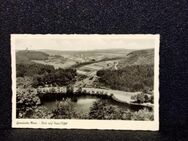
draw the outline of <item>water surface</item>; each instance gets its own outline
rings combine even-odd
[[[73,105],[73,110],[74,108],[75,112],[84,114],[88,114],[90,110],[90,109],[93,105],[93,104],[99,100],[99,98],[93,97],[77,97],[79,98],[74,99],[76,98],[73,99],[73,97],[70,104]],[[58,102],[64,102],[65,98],[64,100],[60,100],[52,101],[43,102],[43,105],[47,107],[48,109],[52,111],[56,109],[57,107]]]

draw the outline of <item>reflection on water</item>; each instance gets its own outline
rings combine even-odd
[[[93,104],[100,99],[97,98],[90,97],[86,98],[78,98],[77,102],[73,104],[75,104],[74,110],[75,108],[75,111],[79,113],[88,114],[90,110],[90,109],[93,105]]]
[[[75,111],[75,112],[84,114],[88,114],[90,110],[90,109],[93,105],[93,104],[99,100],[99,98],[93,97],[77,97],[79,98],[74,99],[76,98],[72,98],[71,101],[71,105],[73,105],[73,107]],[[55,100],[57,101],[53,101],[43,102],[43,105],[47,107],[48,109],[52,111],[53,110],[57,108],[57,103],[61,101],[64,101],[62,100]]]
[[[81,97],[77,97],[71,98],[71,104],[76,113],[84,114],[85,115],[89,114],[90,109],[93,105],[93,104],[99,100],[101,99],[96,97],[86,96],[85,97],[79,96]],[[118,108],[121,108],[125,110],[128,109],[131,111],[138,111],[138,110],[143,108],[144,107],[136,106],[132,106],[128,104],[123,103],[119,103],[109,99],[105,99],[109,105],[114,106]],[[66,98],[64,96],[63,100],[49,101],[43,102],[44,107],[45,106],[51,111],[55,110],[57,107],[58,102],[63,101],[61,102],[65,101]],[[70,100],[70,97],[66,97],[69,98]]]

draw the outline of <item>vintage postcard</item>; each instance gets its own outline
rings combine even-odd
[[[49,128],[72,129],[104,129],[127,130],[150,130],[155,131],[159,130],[159,35],[145,34],[140,35],[135,34],[127,35],[120,34],[104,35],[91,34],[87,35],[77,34],[68,35],[52,34],[43,35],[21,34],[11,34],[12,78],[12,128]]]

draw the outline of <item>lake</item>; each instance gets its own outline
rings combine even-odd
[[[78,97],[71,98],[69,97],[64,97],[63,100],[61,100],[47,101],[43,102],[43,105],[49,109],[51,111],[55,110],[57,108],[57,104],[60,102],[65,102],[66,99],[72,99],[69,101],[71,105],[72,105],[75,112],[78,113],[86,115],[89,114],[90,110],[90,109],[93,105],[96,102],[100,100],[100,98],[98,98],[94,96],[80,96]],[[138,106],[132,106],[128,104],[122,103],[117,102],[111,99],[101,99],[106,101],[107,101],[108,104],[112,106],[114,106],[118,108],[129,109],[131,111],[139,111],[137,110],[142,109],[142,107]]]
[[[69,104],[73,105],[73,107],[75,111],[80,113],[87,114],[89,113],[90,109],[93,105],[93,104],[99,100],[99,98],[93,97],[77,97],[79,98],[74,99],[76,98],[72,98],[70,102],[72,102]],[[63,100],[49,101],[43,102],[43,105],[47,107],[48,109],[52,111],[53,110],[57,108],[58,101],[59,102],[65,102],[63,101],[67,98],[63,98],[65,99]]]

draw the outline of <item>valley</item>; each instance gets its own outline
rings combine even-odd
[[[19,81],[24,81],[27,76],[31,82],[30,86],[19,86],[19,91],[26,88],[31,88],[35,91],[39,88],[53,89],[57,89],[61,87],[66,87],[66,92],[59,97],[65,102],[59,101],[58,104],[66,105],[68,109],[71,108],[67,105],[75,105],[75,102],[71,100],[76,98],[76,95],[71,95],[75,89],[81,88],[86,95],[95,96],[94,93],[97,94],[106,95],[106,98],[100,96],[95,100],[87,99],[93,103],[87,105],[90,105],[85,114],[83,109],[81,114],[75,115],[74,110],[65,116],[58,113],[63,109],[59,109],[56,102],[52,104],[53,107],[57,107],[57,109],[52,111],[47,110],[42,110],[42,112],[46,111],[56,115],[49,118],[67,118],[72,115],[75,118],[85,118],[87,119],[93,117],[92,108],[96,104],[104,106],[111,105],[111,100],[123,104],[134,105],[139,107],[139,109],[144,110],[148,108],[151,110],[153,103],[152,99],[153,95],[153,66],[154,50],[134,50],[118,49],[116,50],[110,50],[78,51],[66,51],[44,50],[35,51],[29,50],[17,52],[17,73],[17,77]],[[47,95],[52,94],[49,99],[53,98],[53,92],[47,90]],[[121,112],[126,112],[128,107],[120,108]],[[118,105],[112,103],[112,108],[118,108]],[[39,108],[50,108],[43,105],[41,106],[37,104]],[[118,118],[113,115],[115,119],[122,118],[120,114]],[[79,93],[83,98],[83,91]],[[108,104],[105,104],[106,99],[108,99]],[[82,99],[79,101],[88,101]],[[79,107],[72,106],[77,109]],[[23,117],[23,112],[20,117]],[[40,103],[46,103],[45,101]],[[88,112],[90,108],[92,110]],[[153,116],[150,117],[152,120]],[[36,93],[34,94],[38,97]]]

